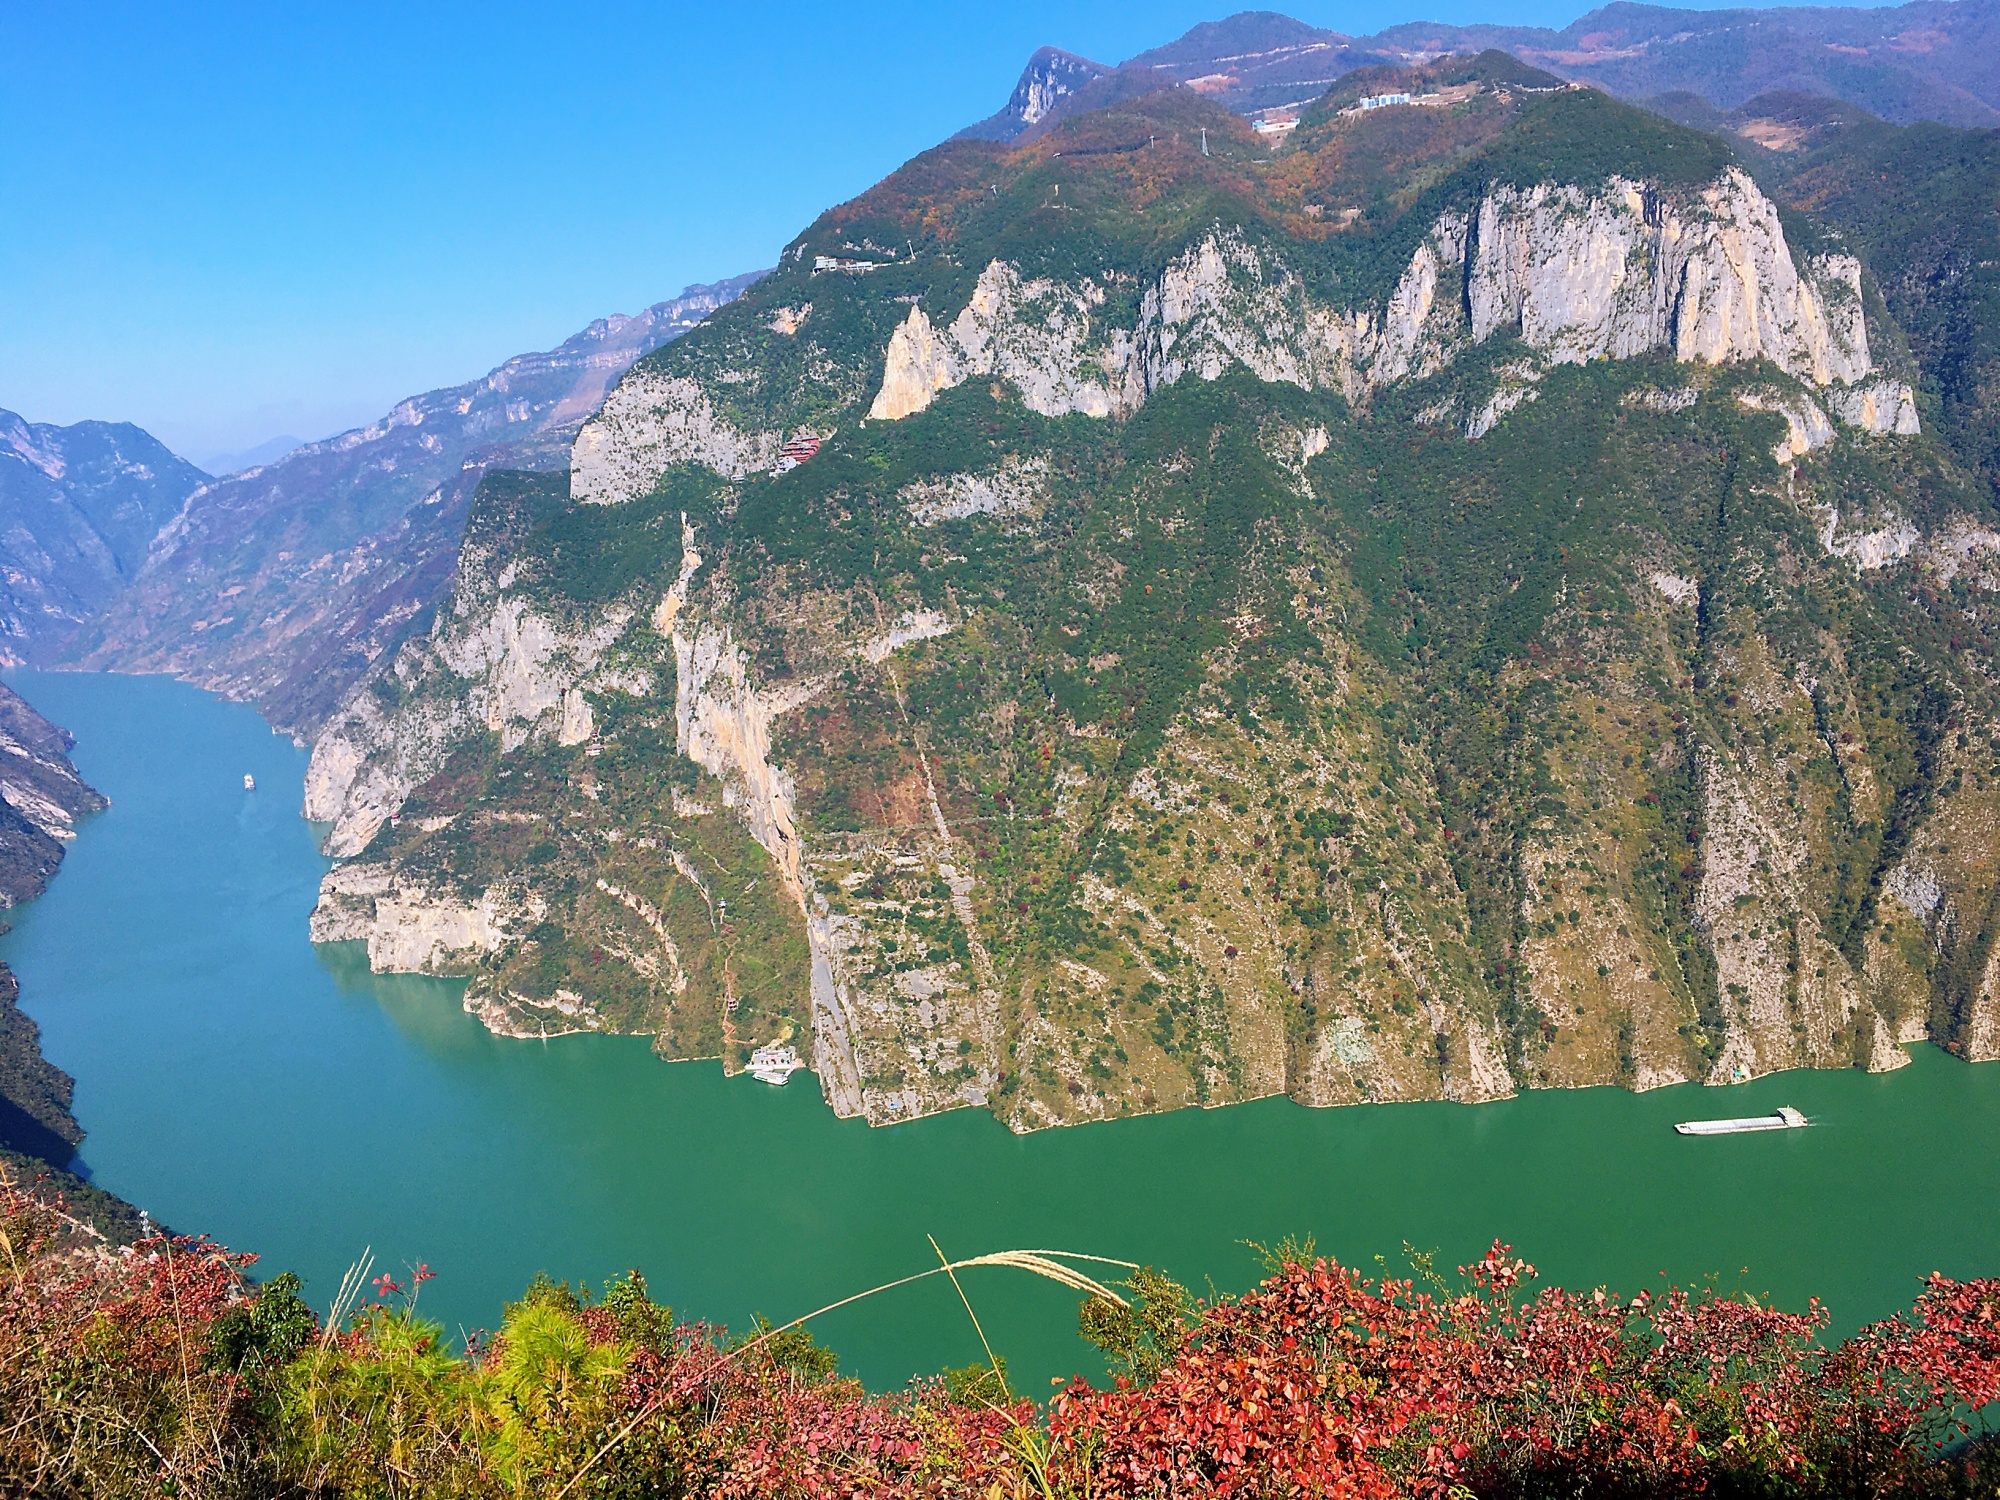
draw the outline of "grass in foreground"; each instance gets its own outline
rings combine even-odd
[[[1115,1290],[1045,1252],[1009,1252],[998,1259],[1084,1291],[1080,1327],[1117,1375],[1109,1391],[1075,1380],[1041,1409],[1011,1392],[1000,1360],[871,1396],[795,1323],[732,1340],[721,1327],[675,1321],[636,1271],[595,1293],[537,1278],[491,1339],[459,1354],[416,1309],[422,1267],[405,1283],[356,1268],[322,1323],[288,1274],[252,1286],[245,1257],[198,1239],[159,1237],[114,1251],[71,1216],[0,1179],[0,1494],[11,1496],[528,1496],[862,1496],[1045,1500],[1152,1496],[1995,1495],[2000,1459],[1981,1414],[2000,1400],[2000,1281],[1929,1280],[1911,1311],[1825,1348],[1823,1309],[1793,1314],[1704,1290],[1628,1298],[1533,1287],[1534,1270],[1500,1246],[1450,1280],[1415,1255],[1413,1277],[1368,1279],[1290,1243],[1267,1255],[1268,1276],[1254,1291],[1204,1304],[1161,1274],[1138,1268]]]

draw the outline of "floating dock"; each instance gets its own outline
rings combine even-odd
[[[791,1074],[804,1066],[803,1060],[794,1048],[788,1046],[775,1044],[756,1049],[751,1056],[748,1070],[753,1077],[765,1083],[780,1086],[786,1083]]]
[[[1673,1127],[1679,1134],[1705,1136],[1800,1128],[1806,1127],[1810,1122],[1803,1113],[1786,1105],[1770,1115],[1744,1118],[1679,1122]]]

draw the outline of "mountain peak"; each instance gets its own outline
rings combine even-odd
[[[1114,70],[1096,62],[1052,46],[1045,46],[1032,54],[1005,106],[992,116],[959,132],[955,139],[982,139],[1009,142],[1046,119],[1063,101]]]
[[[1219,21],[1198,24],[1172,43],[1142,52],[1123,65],[1180,69],[1191,64],[1206,66],[1228,62],[1264,62],[1279,54],[1343,45],[1351,39],[1347,35],[1318,28],[1273,11],[1243,11]]]

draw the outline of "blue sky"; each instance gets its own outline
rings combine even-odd
[[[1039,0],[658,4],[573,0],[568,5],[375,3],[140,4],[0,1],[0,405],[38,421],[135,420],[196,459],[286,432],[311,439],[370,418],[406,394],[475,377],[514,352],[551,346],[593,319],[762,264],[813,215],[1003,102],[1028,53],[1048,42],[1112,63],[1236,7],[1190,0],[1143,4]],[[1302,19],[1358,34],[1409,18],[1564,24],[1586,6],[1538,0],[1364,2],[1289,6]]]

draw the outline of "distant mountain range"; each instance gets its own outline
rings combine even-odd
[[[691,328],[757,279],[754,273],[698,286],[633,316],[602,318],[554,350],[511,358],[478,381],[411,397],[369,426],[294,448],[275,463],[211,481],[196,471],[170,507],[156,506],[140,543],[142,568],[76,639],[66,655],[90,668],[174,673],[226,694],[257,701],[274,722],[289,729],[309,726],[424,614],[455,564],[469,496],[488,467],[535,469],[566,466],[570,439],[632,362]]]
[[[228,475],[269,464],[305,444],[305,440],[293,435],[285,434],[269,439],[242,450],[213,454],[200,460],[200,466],[213,475]]]
[[[1421,65],[1444,55],[1497,48],[1565,79],[1588,82],[1629,100],[1685,91],[1726,110],[1764,92],[1783,90],[1837,97],[1896,124],[1925,119],[1966,127],[2000,127],[2000,0],[1917,0],[1901,7],[1693,10],[1620,3],[1593,10],[1564,29],[1413,22],[1361,37],[1314,27],[1278,13],[1256,10],[1194,27],[1180,39],[1112,66],[1048,47],[1034,54],[1004,108],[959,136],[1008,142],[1042,133],[1062,120],[1171,83],[1182,83],[1244,115],[1309,104],[1347,72],[1373,65]]]
[[[88,421],[66,426],[33,423],[0,409],[0,665],[15,666],[41,658],[109,603],[143,566],[150,540],[209,476],[177,456],[149,434],[132,424]]]

